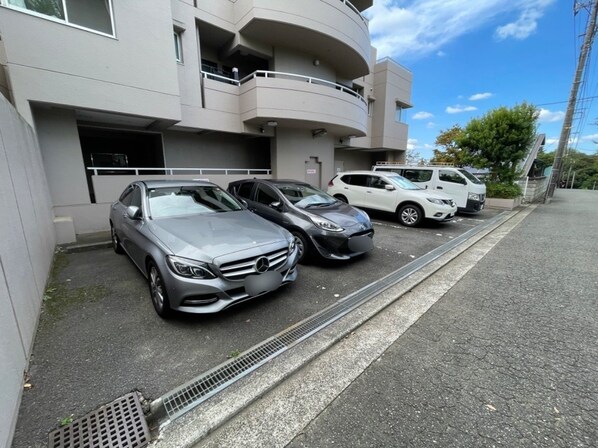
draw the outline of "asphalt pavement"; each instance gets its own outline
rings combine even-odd
[[[558,190],[551,203],[537,207],[501,234],[488,236],[414,290],[256,402],[200,443],[204,446],[375,447],[483,446],[530,447],[598,447],[598,226],[598,191]],[[430,302],[406,325],[405,318],[416,304]],[[405,330],[391,336],[395,329],[404,324]]]
[[[46,445],[48,432],[56,428],[61,420],[79,417],[131,391],[139,391],[147,400],[152,400],[224,361],[234,353],[239,353],[330,305],[354,291],[405,265],[498,214],[494,209],[477,215],[457,217],[453,223],[426,223],[422,228],[407,228],[399,225],[391,215],[371,214],[376,231],[374,252],[349,262],[335,263],[314,263],[300,266],[300,280],[273,293],[216,315],[178,315],[167,321],[160,319],[153,310],[144,278],[126,256],[117,255],[109,248],[57,254],[41,316],[28,374],[28,384],[33,386],[24,391],[13,446],[17,448]],[[87,244],[98,242],[90,239]]]

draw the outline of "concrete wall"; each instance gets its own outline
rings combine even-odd
[[[13,97],[17,110],[32,124],[32,115],[29,109],[29,101],[71,106],[174,120],[180,119],[180,101],[173,38],[173,26],[170,2],[159,0],[129,0],[113,2],[115,27],[115,38],[90,32],[20,11],[2,7],[0,11],[0,27],[5,48]]]
[[[0,95],[0,208],[3,212],[0,222],[0,311],[0,416],[0,447],[10,446],[22,390],[23,373],[26,369],[33,342],[46,281],[51,264],[55,242],[52,210],[44,169],[34,133],[4,97]]]
[[[272,159],[272,178],[285,179],[308,180],[306,173],[306,162],[312,157],[317,157],[321,165],[321,185],[325,186],[328,181],[334,176],[334,137],[330,135],[322,136],[324,137],[313,138],[310,130],[292,129],[277,129],[277,139],[273,142]]]
[[[549,181],[549,177],[540,177],[542,178],[527,179],[529,180],[523,179],[518,181],[523,193],[523,201],[530,203],[542,201],[544,197],[548,186]]]

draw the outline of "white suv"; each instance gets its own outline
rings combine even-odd
[[[453,218],[457,210],[455,202],[449,195],[436,191],[429,191],[421,188],[398,174],[369,171],[349,171],[337,174],[328,184],[328,193],[338,199],[354,206],[395,213],[400,223],[408,227],[416,226],[425,218],[440,221],[447,221]]]

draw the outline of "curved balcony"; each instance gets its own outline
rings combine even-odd
[[[240,81],[240,106],[241,118],[244,123],[259,126],[270,120],[275,120],[282,126],[310,129],[325,127],[332,134],[340,136],[365,136],[367,129],[367,101],[360,95],[343,85],[320,79],[296,74],[266,71],[257,71]]]
[[[330,64],[341,77],[348,79],[354,79],[367,74],[370,60],[371,44],[367,21],[356,7],[346,0],[238,0],[234,9],[238,18],[237,27],[242,35],[276,47],[285,47],[309,54]]]

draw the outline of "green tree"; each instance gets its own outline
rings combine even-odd
[[[492,110],[480,118],[471,120],[456,141],[457,145],[466,153],[465,160],[476,168],[490,168],[490,181],[511,184],[518,178],[517,165],[523,160],[534,141],[536,130],[536,124],[539,113],[535,106],[524,102],[511,108],[503,107]]]
[[[435,145],[443,149],[433,149],[434,156],[431,160],[432,163],[445,163],[460,167],[464,166],[467,164],[465,160],[465,153],[456,142],[463,135],[463,130],[457,123],[448,129],[441,131],[437,138],[436,137]]]

